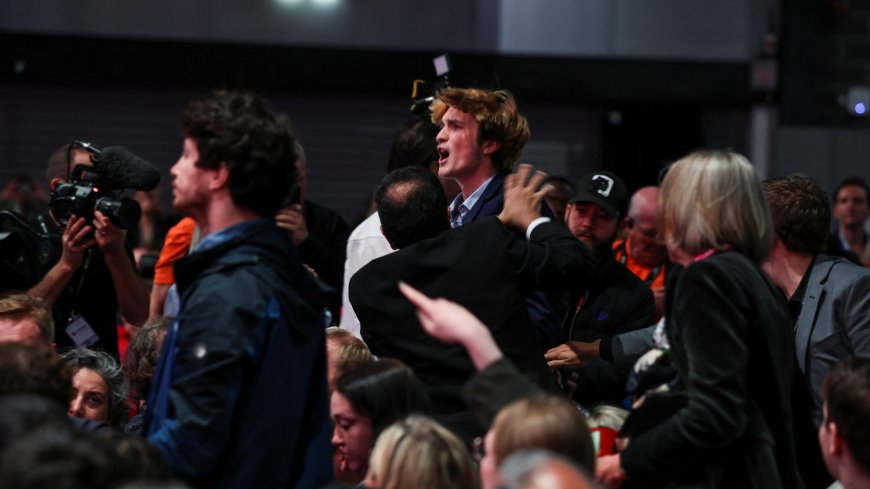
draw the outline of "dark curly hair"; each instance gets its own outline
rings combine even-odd
[[[830,205],[827,195],[813,179],[799,174],[785,177],[768,179],[763,182],[763,187],[773,220],[775,232],[787,249],[793,252],[814,255],[824,251],[826,247],[831,218]]]
[[[229,172],[229,190],[234,203],[263,217],[270,216],[280,209],[296,179],[296,162],[295,138],[287,118],[270,110],[263,98],[253,93],[218,90],[206,97],[191,101],[181,115],[181,124],[184,135],[195,140],[199,154],[199,161],[195,164],[202,168],[216,169],[225,163]]]

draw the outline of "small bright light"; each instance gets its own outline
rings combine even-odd
[[[854,112],[857,114],[861,115],[865,114],[866,110],[866,107],[864,103],[858,103],[854,105]]]

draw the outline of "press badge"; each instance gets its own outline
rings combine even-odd
[[[71,318],[65,329],[66,334],[71,338],[73,342],[78,348],[85,347],[89,347],[95,344],[99,341],[99,338],[91,326],[81,314],[77,314]]]

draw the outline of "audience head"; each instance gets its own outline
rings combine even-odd
[[[334,423],[332,442],[345,460],[350,471],[355,472],[365,469],[373,443],[384,429],[394,422],[414,413],[427,413],[432,409],[428,396],[423,386],[410,369],[398,360],[390,359],[382,359],[345,372],[337,379],[334,392],[331,397],[331,412]]]
[[[326,329],[327,372],[328,384],[330,393],[334,390],[335,380],[348,370],[362,364],[376,361],[364,342],[345,329],[333,326]]]
[[[135,398],[141,401],[146,398],[151,386],[151,381],[157,365],[164,338],[174,318],[167,316],[161,316],[148,321],[133,335],[129,345],[123,367],[124,372],[128,379]]]
[[[27,393],[28,394],[0,394],[0,443],[0,454],[17,439],[36,429],[50,424],[61,428],[72,429],[66,411],[66,404],[45,396]]]
[[[249,93],[218,90],[206,97],[191,101],[181,115],[182,130],[185,137],[185,152],[172,171],[174,177],[178,178],[178,167],[187,155],[199,169],[218,170],[225,167],[228,173],[228,190],[234,204],[264,217],[271,216],[280,209],[297,177],[296,164],[295,139],[286,117],[274,113],[262,97]],[[178,210],[189,210],[189,206],[196,205],[195,196],[182,196],[176,191],[174,204]]]
[[[652,268],[659,265],[667,259],[667,249],[658,237],[658,187],[652,186],[647,186],[636,191],[631,198],[625,224],[631,256],[645,267]]]
[[[0,487],[14,487],[18,489],[33,489],[49,487],[65,489],[114,489],[128,483],[169,483],[170,475],[159,451],[140,438],[123,436],[108,437],[71,429],[66,425],[51,424],[40,427],[17,439],[3,454],[0,464]]]
[[[438,154],[434,140],[439,130],[438,126],[427,120],[419,119],[414,119],[403,124],[397,133],[390,152],[387,171],[391,172],[399,168],[410,166],[416,166],[428,169],[437,174],[438,160]]]
[[[384,235],[394,249],[400,249],[428,238],[436,236],[450,227],[445,194],[437,178],[429,171],[419,167],[404,167],[390,173],[384,177],[375,193],[375,198]]]
[[[509,456],[499,467],[503,481],[502,488],[507,489],[592,489],[596,486],[576,463],[562,456],[547,450],[535,449],[531,450],[521,450]]]
[[[870,416],[870,358],[852,356],[834,365],[826,377],[821,389],[824,418],[819,430],[819,440],[825,461],[831,474],[849,488],[845,481],[861,474],[865,481],[870,479],[870,431],[867,427],[867,421]]]
[[[52,183],[52,189],[58,181],[65,181],[69,179],[74,168],[79,164],[92,165],[92,158],[93,154],[84,148],[74,143],[70,143],[57,148],[51,155],[48,160],[46,176],[48,181]]]
[[[831,219],[829,201],[826,194],[813,179],[799,174],[785,177],[768,179],[763,182],[763,187],[772,218],[775,234],[790,252],[808,255],[815,255],[826,250],[827,238]]]
[[[625,215],[628,198],[627,190],[623,181],[613,173],[605,171],[599,171],[586,174],[579,181],[575,195],[569,201],[565,216],[565,221],[571,233],[588,247],[597,257],[609,252],[624,223],[621,219]]]
[[[127,400],[128,384],[120,365],[112,356],[104,352],[80,348],[71,350],[61,355],[61,358],[73,373],[72,382],[74,395],[69,404],[69,415],[81,418],[108,423],[113,426],[121,426],[125,423],[128,410]]]
[[[547,449],[567,457],[589,472],[594,472],[595,453],[588,426],[583,416],[574,404],[564,397],[543,395],[535,397],[517,400],[501,410],[497,415],[484,439],[484,456],[480,463],[480,478],[483,489],[492,489],[498,486],[500,477],[496,467],[511,454],[522,449],[540,448]]]
[[[692,263],[693,257],[711,250],[723,251],[733,249],[758,262],[764,261],[773,243],[773,227],[770,213],[754,169],[746,158],[736,153],[720,150],[705,150],[692,153],[674,163],[668,170],[661,185],[659,201],[660,223],[665,242],[672,260],[684,266]]]
[[[50,307],[41,299],[22,294],[0,297],[0,342],[22,342],[37,345],[48,346],[54,349],[54,324]]]
[[[854,176],[845,179],[838,185],[834,194],[834,215],[839,222],[841,226],[850,227],[858,227],[863,226],[865,221],[870,217],[870,204],[868,204],[868,196],[870,196],[870,190],[866,181],[862,177]]]
[[[383,431],[377,440],[371,454],[369,467],[364,486],[371,489],[472,489],[476,487],[475,469],[469,453],[463,443],[451,432],[430,418],[419,415],[413,415],[396,422]]]
[[[528,123],[524,117],[518,113],[516,101],[510,92],[502,90],[493,91],[473,88],[447,88],[438,92],[437,99],[431,104],[432,122],[443,126],[436,138],[442,158],[439,171],[440,176],[461,179],[464,174],[475,171],[484,164],[482,160],[490,159],[492,173],[498,171],[509,172],[519,157],[529,137]]]
[[[69,405],[72,393],[71,386],[71,371],[58,357],[53,351],[46,347],[19,343],[0,343],[0,395],[15,394],[31,394],[43,396],[53,400],[65,407]]]

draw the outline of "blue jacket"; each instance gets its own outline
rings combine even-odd
[[[305,270],[288,236],[266,219],[236,225],[208,237],[193,254],[179,261],[175,267],[182,309],[166,338],[148,402],[145,433],[149,441],[161,449],[176,474],[197,486],[228,488],[257,487],[319,487],[332,480],[329,409],[326,382],[325,342],[322,321],[323,300],[318,294],[314,280]]]

